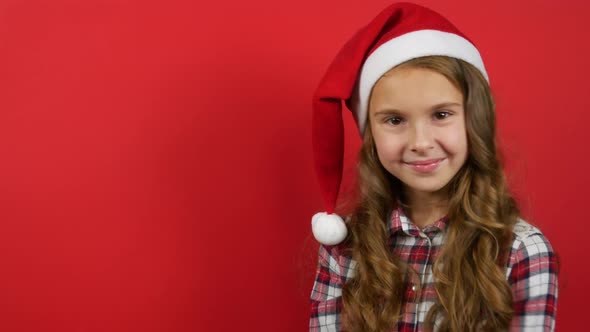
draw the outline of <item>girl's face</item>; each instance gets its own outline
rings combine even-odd
[[[463,94],[445,76],[429,69],[406,67],[399,67],[388,71],[374,86],[370,100],[369,111],[369,119],[378,156],[384,168],[403,183],[406,191],[424,194],[436,193],[447,184],[465,163],[468,152],[468,148],[464,117]]]

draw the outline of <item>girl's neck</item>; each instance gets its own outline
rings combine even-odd
[[[443,192],[423,192],[406,189],[404,193],[405,202],[407,206],[407,212],[410,219],[418,228],[422,229],[425,227],[434,223],[443,217],[448,213],[448,200],[446,199],[447,195]]]

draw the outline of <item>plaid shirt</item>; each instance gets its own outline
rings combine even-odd
[[[507,279],[512,288],[514,316],[511,322],[511,331],[554,331],[558,290],[556,257],[549,242],[538,229],[520,219],[514,228],[514,239],[506,273]],[[437,299],[433,278],[432,267],[441,250],[448,221],[446,217],[420,230],[404,215],[400,208],[393,212],[388,225],[391,231],[393,253],[412,267],[419,274],[410,279],[404,295],[401,318],[393,331],[422,331],[426,314]],[[310,331],[341,331],[342,286],[355,275],[355,262],[341,253],[342,248],[338,246],[328,246],[320,245],[318,267],[311,297]],[[417,293],[416,285],[422,285],[421,295]]]

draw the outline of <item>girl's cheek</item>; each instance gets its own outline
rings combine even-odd
[[[449,152],[454,153],[459,153],[466,152],[467,148],[467,137],[466,132],[464,126],[459,125],[456,126],[445,128],[444,132],[441,133],[442,140],[441,141],[443,148]]]
[[[382,160],[394,161],[400,159],[403,149],[402,147],[403,145],[399,137],[387,137],[378,144],[376,146],[378,154]]]

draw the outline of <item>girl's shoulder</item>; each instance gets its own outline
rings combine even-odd
[[[356,262],[352,258],[349,251],[345,243],[342,243],[337,245],[326,245],[320,244],[319,249],[319,264],[327,268],[333,274],[339,276],[345,280],[351,279],[354,275],[354,270],[356,266]]]
[[[543,235],[543,234],[539,228],[533,225],[521,218],[518,218],[517,222],[514,226],[513,233],[515,241],[521,241],[526,238],[536,234]]]
[[[553,252],[553,249],[548,239],[538,227],[518,217],[517,223],[513,226],[513,241],[512,250],[514,254],[524,251],[526,251],[532,254]]]
[[[513,229],[513,239],[510,257],[508,264],[508,274],[510,273],[512,267],[526,263],[530,264],[548,261],[552,261],[555,256],[553,248],[548,239],[538,227],[520,218],[519,218]]]

